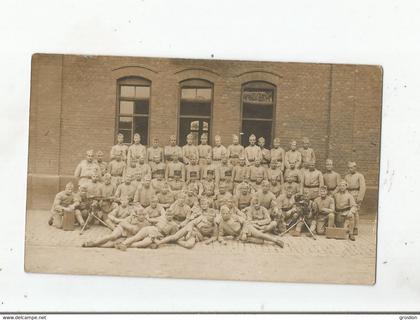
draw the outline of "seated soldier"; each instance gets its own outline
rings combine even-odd
[[[317,234],[321,235],[325,234],[325,229],[327,222],[329,228],[334,227],[335,213],[335,208],[334,199],[328,195],[328,191],[327,186],[321,186],[319,192],[319,196],[314,201],[314,212],[316,219],[316,230]]]
[[[249,168],[246,164],[245,158],[244,156],[240,156],[238,165],[236,165],[233,169],[232,176],[233,174],[234,189],[233,194],[237,194],[239,193],[238,186],[242,183],[248,181],[249,177]]]
[[[123,220],[133,213],[134,208],[130,206],[129,205],[129,200],[127,196],[123,196],[120,200],[121,201],[120,205],[116,207],[110,212],[106,218],[105,223],[113,229]]]
[[[289,168],[286,168],[284,175],[284,179],[285,178],[287,182],[287,180],[289,176],[292,177],[292,181],[298,184],[301,184],[302,179],[301,172],[296,166],[295,162],[290,162],[289,164]]]
[[[132,160],[131,158],[130,164],[125,166],[124,169],[123,173],[123,177],[129,176],[134,177],[137,175],[140,175],[140,179],[141,181],[141,177],[139,165],[139,161],[137,158],[133,158]]]
[[[158,197],[155,195],[153,195],[150,200],[150,206],[146,208],[145,209],[146,218],[149,220],[149,219],[153,219],[163,215],[165,214],[165,210],[163,206],[162,205],[158,203]]]
[[[73,192],[74,187],[73,183],[70,182],[65,185],[65,190],[58,193],[55,197],[51,210],[51,216],[48,222],[48,224],[60,229],[62,228],[63,221],[63,217],[64,213],[74,212],[78,204],[77,202],[77,198]]]
[[[175,234],[179,229],[178,225],[174,222],[173,218],[173,214],[170,209],[167,212],[160,216],[156,218],[147,220],[153,224],[150,226],[146,226],[141,229],[134,235],[126,239],[122,242],[115,245],[116,248],[125,251],[128,247],[145,248],[157,248],[155,241],[155,239],[161,239],[168,236]]]
[[[232,213],[227,206],[222,206],[220,211],[221,215],[221,219],[218,225],[218,241],[222,243],[222,244],[226,244],[224,237],[233,237],[237,238],[242,241],[257,242],[254,240],[261,240],[261,244],[265,241],[263,240],[273,242],[281,247],[285,246],[284,245],[283,241],[276,237],[262,232],[249,223],[244,219]]]
[[[228,156],[224,154],[222,156],[221,163],[218,169],[218,171],[219,181],[216,181],[216,190],[222,181],[225,185],[225,189],[229,192],[233,192],[233,188],[234,188],[232,177],[233,171],[233,167],[228,161]]]
[[[169,208],[175,201],[176,199],[174,194],[171,190],[170,192],[169,184],[165,183],[162,188],[161,191],[157,196],[159,204],[165,209]]]
[[[155,179],[154,177],[151,181],[151,185],[154,190],[155,190],[156,194],[160,192],[161,192],[162,188],[165,183],[167,183],[164,178],[164,171],[158,170],[159,171],[155,172]],[[169,181],[169,185],[171,185]]]
[[[215,196],[214,192],[210,189],[205,189],[201,196],[201,198],[205,198],[207,200],[208,204],[209,207],[214,209],[215,205]]]
[[[163,162],[162,161],[162,156],[157,154],[158,155],[154,155],[153,160],[152,162],[150,159],[149,164],[151,168],[152,178],[152,179],[156,179],[158,175],[162,175],[162,179],[164,176],[166,168],[166,164]]]
[[[117,187],[122,183],[123,179],[124,172],[125,170],[126,164],[123,160],[122,162],[122,157],[120,153],[114,155],[114,159],[111,160],[108,165],[108,171],[111,175],[111,180],[113,184]]]
[[[288,226],[292,225],[296,220],[294,203],[295,203],[293,190],[287,188],[286,193],[281,194],[276,200],[276,207],[277,211],[273,212],[276,220],[278,224],[277,229],[280,233],[284,232]]]
[[[168,162],[166,167],[165,178],[166,181],[170,181],[176,178],[175,177],[175,176],[179,176],[181,177],[181,181],[185,181],[185,167],[183,163],[179,161],[178,155],[173,153],[172,157],[172,161]]]
[[[207,194],[215,195],[216,191],[216,184],[214,178],[213,172],[211,172],[209,171],[206,176],[204,180],[201,181],[201,183],[203,187],[203,192]]]
[[[243,210],[251,205],[252,195],[251,196],[249,185],[243,182],[239,186],[240,193],[235,197],[236,201],[236,206],[239,210]]]
[[[87,189],[87,193],[88,197],[93,198],[98,198],[100,195],[100,188],[102,184],[100,181],[100,177],[97,173],[93,173],[95,174],[92,174],[91,180],[85,184],[85,185]]]
[[[137,172],[134,176],[133,174],[133,179],[131,183],[136,189],[141,185],[142,181],[142,177],[140,172]]]
[[[250,166],[249,171],[249,179],[251,183],[251,184],[256,182],[258,178],[262,178],[260,179],[263,180],[267,179],[267,172],[266,168],[261,165],[261,161],[258,157],[256,160],[255,158],[254,164]]]
[[[192,185],[190,184],[185,192],[181,194],[185,197],[185,203],[192,209],[199,206],[198,198],[198,194],[196,192],[196,188]]]
[[[311,232],[306,235],[311,236],[311,233],[314,234],[316,230],[316,220],[314,217],[313,203],[310,199],[307,192],[302,195],[302,194],[295,195],[295,203],[294,218],[298,218],[298,222],[292,235],[295,236],[300,236],[302,229],[305,225],[304,220],[309,227],[309,230]]]
[[[191,209],[185,202],[185,195],[183,194],[179,194],[177,200],[171,205],[169,209],[174,215],[174,221],[179,224],[177,225],[183,226],[190,220],[191,214]]]
[[[115,196],[116,200],[120,199],[123,197],[127,197],[130,203],[133,202],[135,194],[136,194],[136,188],[135,186],[131,184],[132,178],[131,176],[126,176],[124,179],[122,184],[118,185],[117,190],[116,188]]]
[[[353,196],[347,191],[347,182],[343,179],[338,186],[338,191],[334,194],[335,206],[336,217],[335,218],[335,223],[336,227],[343,228],[347,228],[349,232],[349,238],[351,241],[355,241],[354,230],[355,216],[354,216],[357,209],[357,205],[355,201]]]
[[[226,201],[232,198],[232,194],[228,191],[226,189],[226,185],[224,182],[220,182],[219,187],[218,193],[216,194],[214,202],[214,208],[218,210],[219,210],[222,205],[226,203]]]
[[[181,180],[181,176],[177,175],[178,176],[175,176],[173,180],[168,181],[169,187],[170,185],[170,190],[177,196],[185,190],[186,186],[185,182]]]
[[[146,160],[145,156],[141,155],[138,158],[139,167],[138,169],[141,176],[141,179],[139,180],[143,180],[146,176],[150,176],[151,178],[151,168],[149,164],[145,162]]]
[[[262,189],[263,181],[265,181],[263,177],[261,176],[257,176],[255,181],[250,183],[251,191],[251,193],[255,193]]]
[[[254,227],[258,230],[265,232],[269,232],[273,230],[276,226],[276,222],[271,220],[270,214],[266,208],[260,205],[259,198],[253,197],[251,201],[251,205],[243,210],[247,216],[247,221]]]
[[[198,159],[194,156],[188,161],[190,161],[188,165],[185,166],[186,183],[188,184],[191,180],[193,176],[195,180],[200,180],[200,172],[201,170],[199,165],[198,164]]]
[[[207,164],[202,167],[201,178],[202,181],[207,180],[207,176],[210,175],[213,181],[218,181],[218,165],[214,164],[211,157],[208,157],[207,160]]]
[[[203,186],[201,182],[199,180],[198,172],[190,172],[188,182],[186,183],[187,187],[187,189],[192,189],[196,195],[201,195],[203,191]]]
[[[208,204],[206,199],[201,199],[200,202],[201,214],[183,227],[179,231],[172,235],[166,237],[161,240],[155,240],[156,244],[160,245],[167,243],[175,242],[181,246],[189,249],[193,248],[196,243],[205,240],[205,243],[208,244],[216,240],[217,240],[217,224],[215,223],[216,211],[208,208]]]
[[[97,151],[96,156],[96,162],[98,165],[100,169],[100,173],[99,176],[103,178],[103,177],[108,171],[108,164],[104,161],[103,160],[104,153],[101,151]]]
[[[295,182],[293,176],[286,176],[286,180],[284,184],[283,185],[282,192],[283,194],[287,193],[287,190],[291,190],[293,195],[294,194],[300,193],[300,188],[299,184]]]
[[[143,207],[145,208],[149,206],[150,204],[150,200],[153,195],[157,195],[155,191],[151,185],[151,177],[149,176],[145,176],[143,181],[141,185],[137,188],[134,198],[134,203],[139,204]]]
[[[260,189],[252,195],[257,198],[258,198],[259,202],[263,207],[267,209],[270,214],[272,210],[275,205],[276,198],[274,194],[270,191],[270,184],[268,181],[264,180],[261,184],[261,189]]]
[[[126,217],[119,222],[117,226],[113,229],[111,233],[101,237],[93,241],[88,241],[83,243],[81,247],[96,247],[105,245],[108,241],[114,241],[118,240],[123,237],[128,237],[138,233],[138,231],[145,227],[151,225],[146,219],[145,214],[143,208],[137,207],[136,209],[131,211],[129,216]]]
[[[226,200],[225,204],[223,205],[226,205],[232,213],[233,214],[238,216],[246,220],[246,215],[243,211],[239,210],[236,206],[235,200],[232,196],[232,198]]]
[[[81,228],[86,224],[85,229],[87,229],[95,222],[91,215],[93,208],[97,206],[97,201],[90,197],[88,197],[87,188],[86,184],[79,187],[79,191],[75,194],[77,204],[75,212],[75,217]]]
[[[268,180],[270,180],[274,179],[282,184],[284,183],[283,173],[281,169],[280,170],[280,166],[277,161],[278,160],[272,160],[268,169],[267,170],[267,176]]]
[[[114,201],[114,197],[116,190],[116,186],[111,183],[111,175],[107,172],[103,177],[103,182],[100,187],[99,191],[100,201],[100,211],[99,216],[102,220],[106,220],[109,213],[113,210],[115,206]]]
[[[283,187],[281,183],[275,178],[274,177],[270,179],[269,180],[270,186],[270,190],[276,197],[277,198],[282,192]]]

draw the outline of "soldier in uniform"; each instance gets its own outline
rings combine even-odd
[[[310,142],[308,138],[306,137],[305,136],[302,140],[303,144],[303,147],[299,149],[300,155],[301,153],[302,162],[308,164],[312,162],[316,162],[315,154],[314,150],[310,147]]]
[[[112,160],[114,159],[116,155],[120,155],[122,160],[125,162],[127,157],[127,152],[128,148],[127,145],[124,144],[124,137],[122,133],[119,133],[117,136],[117,144],[112,147],[110,153],[110,160]]]
[[[150,224],[146,219],[143,209],[138,209],[131,212],[129,216],[121,220],[111,233],[101,237],[96,240],[92,241],[88,241],[82,244],[83,247],[96,247],[104,245],[110,241],[116,241],[124,237],[128,237],[133,235],[143,228],[150,225]]]
[[[271,220],[270,213],[265,207],[261,206],[259,199],[257,197],[253,197],[251,201],[251,205],[243,210],[247,216],[247,221],[254,227],[258,230],[265,232],[269,232],[273,230],[277,226],[276,222]]]
[[[176,157],[180,162],[182,159],[182,149],[177,144],[175,135],[171,135],[169,139],[169,145],[164,147],[164,156],[166,163],[172,162]]]
[[[313,234],[316,232],[316,220],[314,216],[314,209],[313,202],[309,198],[308,193],[300,194],[295,195],[294,214],[293,219],[300,219],[296,226],[294,231],[293,236],[300,236],[303,227],[305,226],[304,221],[305,220],[310,229]],[[310,232],[307,236],[311,236]]]
[[[295,221],[296,217],[294,217],[294,203],[295,205],[294,194],[292,189],[287,189],[285,193],[282,194],[276,198],[276,210],[272,210],[277,221],[278,232],[282,233],[288,228],[286,227],[290,225]]]
[[[355,223],[355,213],[357,210],[357,205],[352,194],[349,193],[347,189],[347,183],[345,180],[341,180],[338,189],[338,191],[333,195],[335,203],[335,213],[336,211],[335,223],[336,227],[344,228],[348,228],[349,234],[349,240],[355,241],[354,233]]]
[[[177,224],[182,227],[183,226],[187,224],[191,219],[191,208],[186,204],[185,199],[185,195],[181,194],[178,195],[178,199],[172,204],[168,210],[170,210],[174,215],[174,219]]]
[[[288,176],[291,176],[293,181],[299,184],[301,184],[302,180],[302,171],[297,168],[295,163],[294,162],[290,162],[289,164],[289,168],[286,168],[284,176],[286,180]]]
[[[135,193],[134,199],[134,203],[139,203],[142,207],[147,208],[150,204],[150,200],[152,196],[156,195],[155,191],[151,185],[151,177],[149,176],[145,176],[142,183],[138,187]],[[162,191],[163,193],[163,188]]]
[[[138,159],[139,163],[139,169],[138,169],[141,176],[141,180],[143,180],[145,176],[151,176],[151,168],[149,164],[144,162],[146,158],[141,155],[140,155]]]
[[[215,223],[216,211],[212,209],[208,208],[208,204],[206,199],[201,199],[200,204],[201,214],[186,225],[173,235],[165,237],[161,240],[156,240],[156,243],[159,245],[166,243],[175,242],[180,245],[184,247],[189,249],[193,248],[196,243],[202,241],[207,240],[204,242],[208,244],[218,239],[217,238],[218,232],[217,224]]]
[[[103,177],[108,171],[108,165],[104,160],[103,162],[103,157],[104,155],[102,151],[97,151],[96,156],[96,162],[98,165],[100,169],[100,176]]]
[[[152,179],[153,179],[157,178],[158,172],[163,172],[162,177],[163,177],[166,170],[166,165],[165,163],[161,161],[161,156],[157,155],[155,155],[152,162],[149,159],[149,163],[151,170]]]
[[[122,198],[124,196],[128,198],[129,202],[132,202],[134,198],[136,191],[136,187],[131,183],[132,181],[132,177],[127,175],[124,179],[123,183],[117,186],[116,192],[115,193],[115,197],[117,200]]]
[[[283,172],[284,172],[285,162],[285,152],[283,148],[281,148],[280,144],[280,140],[279,138],[275,138],[273,142],[273,147],[270,152],[271,160],[272,161],[274,161],[278,163],[278,168]]]
[[[260,137],[258,140],[258,145],[261,149],[261,156],[262,154],[261,161],[261,165],[267,169],[271,160],[271,153],[269,149],[265,148],[265,139],[264,137]]]
[[[160,193],[157,194],[159,204],[165,209],[169,208],[175,201],[175,194],[171,191],[170,190],[169,185],[166,183],[164,183]]]
[[[100,218],[105,221],[106,220],[109,213],[113,210],[114,206],[114,201],[113,203],[115,193],[116,191],[116,187],[111,181],[111,175],[107,172],[103,177],[103,182],[100,186],[99,190],[100,204]]]
[[[93,150],[88,150],[86,153],[86,159],[82,160],[75,169],[74,176],[79,179],[79,186],[88,183],[91,179],[92,175],[96,173],[96,174],[100,175],[101,170],[100,169],[99,165],[94,161],[93,157],[94,155]]]
[[[284,183],[283,173],[277,160],[271,160],[269,168],[266,170],[267,174],[267,179],[270,180],[274,179],[282,184]]]
[[[282,193],[283,185],[284,184],[281,184],[279,180],[278,181],[275,177],[271,177],[269,180],[270,186],[270,190],[276,197],[276,198]]]
[[[325,228],[327,224],[330,228],[334,227],[335,213],[335,206],[334,199],[328,195],[328,190],[326,186],[321,186],[319,189],[319,196],[314,201],[314,212],[316,219],[316,230],[317,234],[321,235],[325,234]]]
[[[125,165],[124,167],[123,176],[124,177],[128,175],[134,177],[138,174],[140,173],[139,163],[137,158],[131,160],[129,165]],[[141,173],[140,176],[141,178]]]
[[[230,164],[235,167],[239,162],[239,158],[243,156],[244,156],[244,148],[239,142],[239,138],[235,133],[232,137],[232,144],[228,146],[227,150]]]
[[[218,227],[218,241],[225,245],[226,243],[223,237],[229,236],[230,237],[235,237],[242,241],[248,241],[252,238],[259,239],[263,241],[261,242],[268,241],[273,242],[281,247],[285,246],[284,245],[283,241],[276,237],[262,232],[256,228],[250,223],[241,217],[235,214],[226,206],[222,206],[220,211],[221,217]]]
[[[133,138],[134,142],[128,149],[127,156],[127,166],[130,166],[131,161],[136,159],[143,158],[143,161],[147,160],[147,150],[145,146],[140,143],[141,142],[141,138],[140,134],[136,133],[135,133]]]
[[[311,162],[308,162],[308,170],[303,174],[301,186],[301,192],[303,193],[307,192],[309,196],[310,200],[314,200],[319,194],[319,188],[324,185],[323,175],[322,174],[319,170],[315,169],[315,164],[312,160]]]
[[[160,204],[157,196],[155,195],[153,195],[150,200],[150,206],[146,208],[145,209],[144,211],[146,215],[146,219],[150,222],[150,219],[154,219],[165,215],[165,211],[164,207]]]
[[[189,183],[191,179],[191,175],[195,176],[194,177],[194,180],[200,180],[200,167],[197,162],[198,158],[199,157],[193,156],[189,159],[189,165],[188,163],[185,167],[186,182],[187,184]]]
[[[249,173],[249,179],[251,183],[255,183],[259,177],[263,179],[261,180],[266,180],[267,178],[267,169],[262,166],[261,165],[260,159],[256,159],[254,162],[254,164],[250,166]]]
[[[203,187],[202,183],[198,180],[199,174],[197,171],[193,171],[191,172],[190,173],[190,178],[188,183],[187,184],[187,188],[193,190],[196,195],[201,195],[203,191]]]
[[[236,197],[236,207],[240,209],[241,210],[243,210],[251,205],[252,196],[250,192],[250,189],[248,184],[244,182],[243,182],[238,186],[240,191],[239,193]]]
[[[166,181],[170,181],[174,179],[175,176],[180,176],[182,181],[185,181],[185,167],[183,163],[179,161],[178,155],[174,154],[172,156],[172,161],[167,163],[166,169],[165,176]]]
[[[152,144],[152,146],[147,149],[147,157],[148,161],[147,161],[149,164],[153,162],[162,163],[164,164],[165,163],[164,158],[163,148],[159,146],[159,140],[158,138],[154,138]],[[158,160],[160,161],[156,161],[156,157]]]
[[[160,170],[155,171],[155,179],[154,177],[151,181],[151,185],[152,187],[155,191],[157,193],[161,192],[162,189],[164,184],[167,183],[171,186],[171,182],[164,180],[164,176],[165,172],[164,173],[163,169],[158,169]]]
[[[77,203],[75,213],[75,217],[81,228],[83,227],[86,221],[86,229],[88,229],[90,225],[94,223],[94,222],[90,214],[92,210],[93,205],[96,205],[96,201],[92,198],[88,197],[87,189],[87,185],[80,185],[78,191],[75,196],[76,200],[74,201]]]
[[[74,212],[77,205],[77,199],[73,191],[74,187],[73,183],[70,182],[65,185],[65,190],[60,192],[55,196],[53,204],[51,210],[51,216],[48,223],[53,226],[60,229],[62,228],[63,213],[67,212]]]
[[[256,145],[256,137],[253,133],[249,138],[249,143],[250,143],[244,150],[245,158],[247,167],[248,166],[250,166],[254,164],[255,160],[259,159],[261,162],[262,157],[262,153],[260,147]]]
[[[259,201],[260,205],[267,209],[270,214],[275,205],[276,197],[270,190],[270,183],[266,180],[264,180],[261,185],[261,189],[256,192],[253,196],[257,198]]]
[[[323,175],[324,180],[324,184],[326,185],[328,192],[330,195],[337,191],[338,185],[341,180],[341,178],[340,174],[334,171],[333,170],[333,162],[331,159],[327,159],[326,162],[326,171]]]
[[[219,175],[218,173],[219,180],[217,184],[218,187],[222,181],[225,185],[225,188],[231,193],[233,192],[233,188],[234,188],[232,177],[233,173],[233,167],[228,161],[228,157],[225,155],[222,156],[222,161],[218,169]]]
[[[192,185],[190,184],[187,188],[183,194],[179,194],[184,197],[185,201],[186,204],[193,210],[198,206],[199,200],[198,202],[198,197],[200,193],[197,193],[197,189]]]
[[[216,192],[216,183],[213,177],[213,172],[211,171],[207,171],[207,174],[204,180],[201,181],[201,183],[203,187],[203,192],[205,193],[209,193],[210,195],[214,195]]]
[[[172,192],[177,196],[178,195],[183,192],[183,191],[186,187],[185,183],[180,175],[175,175],[173,180],[168,181],[168,183]]]
[[[126,166],[125,162],[121,160],[123,159],[122,158],[121,154],[115,154],[113,158],[114,159],[109,162],[108,170],[111,175],[111,182],[117,186],[122,182]]]
[[[215,144],[212,151],[212,157],[213,163],[217,166],[219,165],[223,156],[228,156],[227,151],[227,149],[222,145],[222,141],[220,136],[218,135],[216,135],[214,139]]]
[[[208,161],[207,159],[210,158],[211,161],[212,152],[212,148],[208,143],[208,137],[207,133],[203,133],[200,138],[200,145],[197,146],[198,151],[199,155],[199,165],[201,169],[201,170],[207,165]]]
[[[290,144],[290,150],[286,152],[285,157],[285,165],[286,169],[288,169],[292,166],[289,165],[294,162],[296,169],[299,169],[301,165],[302,161],[302,156],[298,150],[295,148],[297,148],[297,144],[295,140],[292,140]]]
[[[138,186],[141,185],[142,181],[142,176],[140,172],[135,173],[137,174],[132,175],[133,179],[131,183],[132,185],[136,187],[136,190]]]
[[[240,191],[237,190],[238,185],[239,185],[243,182],[248,181],[249,177],[249,168],[246,164],[245,157],[241,156],[240,156],[239,160],[239,164],[234,167],[232,175],[233,175],[234,189],[234,194],[236,194]]]
[[[117,206],[109,213],[104,221],[108,225],[113,229],[122,221],[129,216],[134,213],[134,208],[131,206],[129,206],[129,200],[127,196],[122,196],[120,199],[121,204]]]
[[[226,204],[227,201],[233,197],[231,192],[227,191],[226,184],[223,182],[222,181],[219,185],[218,191],[215,197],[214,204],[214,208],[218,210],[219,210],[222,205]]]
[[[100,195],[100,188],[101,184],[99,181],[99,175],[96,173],[94,173],[91,178],[91,180],[87,183],[85,185],[87,189],[87,193],[88,197],[95,198],[99,197]]]
[[[218,172],[218,167],[214,162],[213,164],[212,160],[211,157],[207,158],[207,165],[206,165],[202,168],[201,177],[201,181],[206,180],[208,175],[211,175],[213,180],[216,181],[218,181],[218,176],[219,170]]]
[[[191,158],[199,159],[199,155],[198,148],[193,144],[193,140],[194,138],[192,134],[193,133],[189,133],[186,138],[187,144],[182,147],[183,163],[188,166],[191,162]]]
[[[299,193],[300,193],[301,188],[300,184],[296,183],[293,176],[289,175],[290,176],[286,176],[286,180],[284,184],[283,185],[282,193],[285,194],[290,189],[293,195]]]
[[[348,171],[349,173],[345,175],[345,179],[348,185],[347,190],[353,197],[357,205],[356,210],[354,213],[354,235],[358,235],[359,215],[360,207],[363,201],[366,191],[366,185],[364,175],[356,171],[357,167],[356,162],[352,161],[348,163]]]

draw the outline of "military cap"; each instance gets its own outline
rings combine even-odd
[[[257,139],[259,140],[257,141],[261,142],[265,142],[265,138],[263,137],[261,137]]]
[[[322,190],[327,191],[328,190],[327,186],[323,185],[324,186],[320,186],[319,188],[320,192]]]
[[[97,151],[96,155],[98,156],[102,156],[105,154],[103,152],[99,150],[100,151]]]
[[[93,156],[94,155],[94,151],[92,150],[88,150],[87,152],[86,150],[86,155],[92,155]]]
[[[256,136],[253,134],[252,133],[249,137],[249,139],[253,138],[256,139]]]
[[[351,166],[356,166],[357,165],[355,161],[349,161],[347,165],[350,167]]]
[[[70,188],[74,188],[74,184],[72,182],[68,182],[65,186],[65,188],[72,187]]]
[[[193,138],[194,137],[192,133],[190,133],[185,137],[189,138]]]
[[[280,138],[276,137],[277,138],[274,138],[273,142],[277,142],[280,143]]]
[[[207,136],[207,133],[203,133],[200,138],[207,138],[208,134]]]
[[[326,164],[331,163],[332,165],[333,161],[332,159],[326,159],[326,163],[328,163]]]

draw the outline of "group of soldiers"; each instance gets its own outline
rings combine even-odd
[[[215,137],[213,147],[208,144],[207,134],[200,136],[200,145],[194,145],[192,133],[187,136],[187,143],[183,147],[177,146],[176,136],[170,136],[169,145],[162,148],[157,138],[149,148],[141,144],[141,136],[136,134],[130,147],[123,143],[123,135],[118,133],[117,144],[111,147],[109,164],[103,160],[103,152],[86,151],[86,158],[79,163],[74,174],[78,181],[78,191],[74,192],[75,186],[69,181],[64,190],[56,195],[49,224],[59,228],[63,227],[63,218],[66,213],[72,213],[82,232],[96,222],[110,229],[109,233],[97,239],[83,243],[82,247],[111,246],[124,250],[129,247],[146,248],[156,248],[163,243],[175,243],[186,248],[191,248],[199,241],[224,243],[229,239],[259,243],[272,243],[283,247],[282,235],[289,232],[298,237],[304,230],[310,236],[325,234],[326,227],[347,229],[349,239],[354,241],[358,231],[360,206],[365,195],[366,187],[363,175],[356,171],[356,162],[348,162],[348,172],[343,178],[333,170],[333,160],[327,159],[324,174],[315,168],[315,153],[306,137],[302,139],[302,147],[298,149],[296,141],[291,141],[290,148],[287,152],[280,146],[280,138],[275,138],[271,150],[267,149],[263,137],[257,139],[252,133],[247,147],[241,146],[238,135],[233,135],[232,144],[223,147],[220,135]]]

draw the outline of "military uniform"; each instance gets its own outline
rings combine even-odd
[[[283,174],[281,169],[277,167],[276,169],[273,169],[270,167],[266,170],[267,174],[267,179],[270,180],[276,180],[280,182],[280,184],[283,184],[284,182]]]
[[[183,163],[179,162],[169,162],[166,167],[165,178],[168,182],[169,181],[175,178],[175,176],[180,176],[182,181],[185,181],[185,167]]]
[[[293,220],[295,199],[293,195],[289,197],[287,193],[282,193],[276,200],[276,206],[278,210],[278,217],[277,217],[280,222],[279,228],[278,228],[280,232],[284,232],[286,230],[287,226],[294,222]]]
[[[178,225],[184,222],[184,221],[187,222],[190,217],[191,213],[191,209],[185,202],[182,206],[178,204],[178,201],[176,201],[171,205],[169,210],[174,213],[174,217],[175,223],[176,221]]]
[[[114,159],[115,160],[110,161],[109,166],[109,172],[111,175],[111,182],[117,186],[120,184],[121,184],[123,178],[123,174],[125,170],[126,164],[122,161],[118,161]]]
[[[261,150],[261,165],[267,169],[271,161],[271,154],[270,150],[264,147],[262,147]]]
[[[216,185],[214,181],[215,180],[209,180],[205,179],[207,180],[202,180],[201,183],[203,187],[203,193],[207,193],[210,192],[210,194],[214,195],[216,190]]]
[[[218,175],[219,179],[218,183],[224,183],[226,187],[226,191],[233,192],[233,188],[234,188],[232,176],[233,174],[233,166],[230,164],[224,164],[222,163],[218,169],[219,174]]]
[[[302,156],[299,151],[295,150],[290,150],[285,153],[285,165],[286,169],[290,168],[290,163],[295,163],[295,167],[298,168],[300,168],[302,161]]]
[[[163,206],[159,204],[157,204],[157,205],[154,209],[152,206],[148,206],[148,207],[144,209],[144,213],[145,213],[147,218],[149,219],[150,218],[152,219],[165,216],[165,210]]]
[[[275,203],[276,199],[275,195],[270,191],[266,192],[260,189],[254,195],[259,201],[260,205],[269,210],[269,214]]]
[[[255,145],[248,145],[244,150],[245,157],[246,163],[248,166],[253,165],[256,159],[262,160],[262,154],[261,149],[259,146]]]
[[[186,180],[187,184],[191,179],[192,178],[198,180],[200,180],[201,179],[200,174],[200,167],[199,165],[195,165],[189,164],[185,166],[185,170]]]
[[[206,180],[208,175],[211,174],[213,175],[213,179],[214,181],[218,181],[219,170],[216,164],[212,163],[205,166],[204,167],[202,170],[201,177],[202,180]]]
[[[203,186],[201,182],[196,180],[193,180],[188,183],[187,188],[189,190],[193,190],[196,195],[201,195],[203,191]]]
[[[244,165],[243,166],[239,164],[233,168],[233,174],[232,172],[234,184],[235,189],[234,192],[235,194],[237,190],[237,186],[241,183],[247,181],[249,178],[249,167],[248,167]]]
[[[136,188],[133,184],[132,186],[131,181],[130,184],[123,183],[117,186],[116,192],[115,193],[115,197],[118,198],[127,197],[129,200],[129,202],[132,202],[134,198],[136,192]]]
[[[282,193],[285,194],[286,194],[287,190],[291,190],[293,195],[294,194],[300,193],[300,185],[295,182],[290,182],[292,183],[286,182],[283,185],[283,189]]]
[[[255,183],[255,182],[259,176],[261,178],[264,180],[268,179],[267,178],[267,172],[266,168],[260,165],[261,166],[257,166],[253,165],[249,167],[249,179],[250,181]]]
[[[275,221],[272,221],[268,210],[264,207],[260,205],[258,209],[257,209],[251,204],[250,206],[244,209],[245,213],[247,216],[247,220],[258,230],[267,231],[272,229],[277,225]]]
[[[126,165],[124,168],[123,176],[124,178],[130,176],[130,177],[134,177],[138,175],[136,174],[140,174],[140,168],[138,163],[134,161],[133,161],[129,164],[131,165]]]
[[[161,206],[163,206],[164,209],[169,208],[172,203],[174,203],[176,199],[174,193],[169,190],[167,191],[169,192],[165,193],[161,192],[157,194],[158,201]]]
[[[190,164],[191,160],[191,159],[196,158],[194,159],[199,159],[199,153],[197,147],[194,145],[189,145],[187,144],[182,147],[183,162],[187,165]]]
[[[179,178],[180,179],[175,179],[168,181],[168,183],[170,187],[171,191],[175,193],[175,195],[177,195],[182,192],[185,188],[185,182],[183,181]]]
[[[63,215],[65,211],[70,212],[74,212],[75,208],[78,204],[77,202],[77,198],[73,192],[69,194],[65,191],[61,191],[55,196],[53,204],[51,209],[51,213],[50,224],[57,228],[61,229],[62,225]]]
[[[285,153],[284,149],[280,147],[276,148],[272,148],[270,152],[271,160],[272,161],[277,161],[279,168],[282,171],[284,171],[285,163],[284,164]]]
[[[110,159],[113,160],[117,155],[121,155],[122,160],[125,161],[127,158],[127,154],[128,146],[122,143],[120,144],[113,145],[110,152]]]
[[[149,164],[153,163],[155,158],[159,158],[160,162],[163,163],[164,163],[164,161],[163,148],[159,146],[152,146],[147,149],[147,159]]]
[[[155,178],[151,180],[151,186],[155,191],[156,193],[160,193],[163,188],[163,186],[167,183],[163,178]],[[169,186],[169,181],[168,184]]]
[[[142,180],[147,176],[151,176],[151,168],[149,164],[145,163],[141,164],[140,162],[138,170],[140,174]]]
[[[317,234],[325,234],[325,229],[326,223],[330,228],[334,227],[335,213],[335,206],[334,199],[328,195],[324,198],[320,197],[322,196],[317,197],[314,201],[314,205],[316,221],[316,230]]]
[[[313,171],[309,170],[308,170],[303,174],[302,183],[302,193],[303,193],[307,192],[310,200],[312,200],[319,196],[319,188],[324,185],[323,177],[322,173],[319,170],[315,169]]]
[[[156,193],[152,186],[147,187],[143,185],[139,185],[135,193],[134,200],[135,203],[140,203],[140,205],[144,207],[148,207],[150,204],[151,197],[156,195]]]
[[[360,206],[364,198],[366,190],[366,185],[364,176],[360,173],[356,172],[352,174],[351,173],[347,174],[344,179],[345,179],[348,185],[347,189],[348,191],[353,197],[355,201],[357,206],[355,211],[354,214],[355,221],[354,222],[354,227],[358,229],[359,221],[359,214]]]
[[[236,205],[238,209],[243,210],[251,205],[252,196],[249,192],[245,195],[241,193],[240,192],[235,198],[237,205]]]
[[[239,162],[239,158],[243,156],[244,156],[244,148],[242,145],[238,144],[230,144],[227,149],[229,161],[232,166],[236,166]]]
[[[314,151],[312,148],[308,147],[309,148],[300,148],[299,151],[301,155],[302,163],[307,163],[314,162],[314,164],[316,160]]]
[[[228,200],[232,199],[233,197],[231,192],[227,191],[223,193],[223,194],[219,192],[215,197],[214,202],[214,208],[219,210],[221,206],[226,204]]]
[[[199,166],[202,168],[207,165],[207,159],[212,157],[212,148],[210,145],[206,144],[205,145],[201,144],[197,146],[199,157]]]
[[[174,146],[170,145],[164,147],[164,157],[166,162],[172,162],[173,156],[177,156],[180,162],[181,160],[182,162],[182,151],[181,147],[177,146],[178,145]]]
[[[90,162],[85,159],[78,164],[78,165],[75,170],[74,175],[75,177],[79,178],[79,186],[88,183],[91,179],[92,175],[97,174],[100,178],[101,176],[101,172],[100,168],[96,162],[92,160],[91,162]]]
[[[334,194],[335,208],[336,215],[335,218],[335,223],[337,227],[341,227],[348,228],[350,235],[353,235],[355,225],[354,220],[354,215],[357,210],[357,205],[353,197],[347,190],[344,192],[339,191]]]
[[[152,162],[150,163],[149,163],[151,170],[151,175],[152,179],[157,178],[157,177],[159,174],[163,177],[165,176],[166,166],[166,164],[162,162],[156,163],[157,162]]]
[[[127,157],[127,165],[130,166],[131,161],[141,158],[145,159],[147,162],[147,150],[145,146],[139,143],[134,143],[128,148]]]
[[[328,192],[328,194],[331,194],[337,190],[338,185],[341,180],[340,174],[334,171],[330,171],[332,172],[325,172],[323,175],[325,187],[326,185]]]
[[[287,180],[287,177],[291,176],[293,179],[293,181],[299,184],[302,182],[302,175],[300,170],[296,168],[292,169],[293,168],[288,168],[285,170],[284,179]]]
[[[100,175],[102,178],[104,174],[105,175],[108,171],[108,164],[106,162],[102,161],[100,161],[96,160],[97,165],[99,166],[100,171]]]
[[[282,192],[282,188],[283,190],[282,184],[281,184],[276,180],[272,179],[274,180],[269,180],[270,184],[270,190],[277,198]]]
[[[117,188],[112,182],[108,184],[104,183],[100,185],[99,192],[99,196],[102,198],[100,202],[100,207],[102,214],[103,220],[105,220],[108,214],[112,211],[113,207],[113,203],[112,199],[114,196]]]
[[[223,156],[227,156],[227,152],[226,148],[222,145],[217,145],[213,147],[212,152],[212,159],[214,164],[219,165]]]

